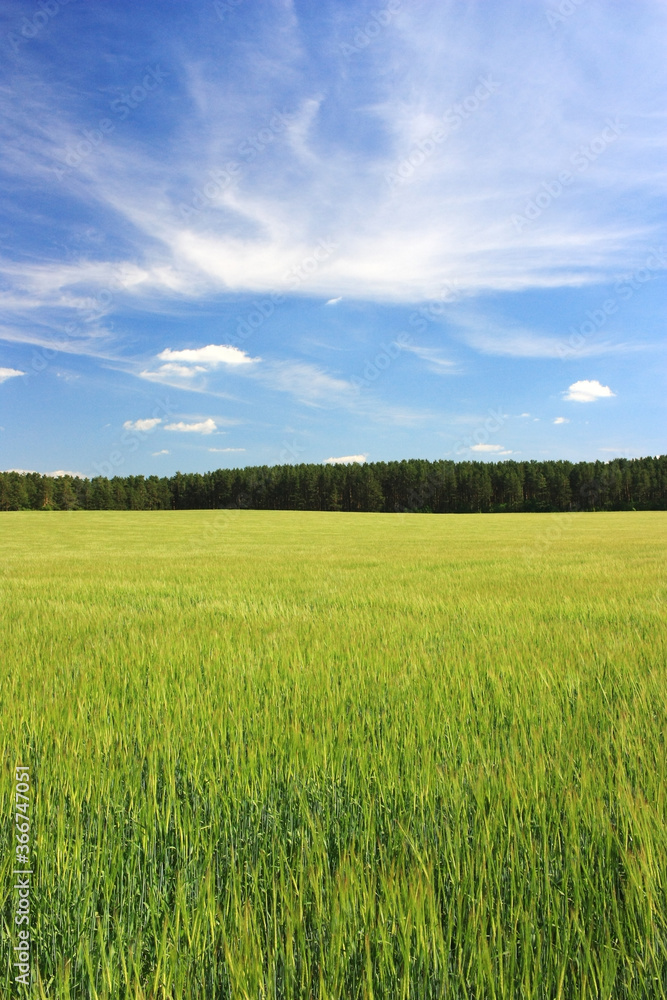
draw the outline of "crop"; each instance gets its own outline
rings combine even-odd
[[[403,515],[244,511],[11,513],[1,515],[0,738],[2,989],[13,997],[13,767],[29,764],[34,781],[31,922],[35,998],[265,998],[515,1000],[652,1000],[667,997],[667,783],[665,750],[667,673],[667,515],[660,512],[547,515]]]

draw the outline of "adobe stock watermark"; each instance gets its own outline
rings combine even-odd
[[[389,0],[385,7],[371,13],[364,25],[357,28],[350,42],[339,43],[339,52],[346,57],[352,56],[366,49],[383,31],[391,22],[402,5],[401,0]]]
[[[247,341],[274,314],[275,310],[285,302],[287,292],[272,292],[262,298],[253,301],[252,307],[245,316],[237,316],[237,325],[236,330],[229,340],[230,346],[239,346]],[[288,284],[287,291],[293,292],[315,274],[321,265],[331,258],[340,247],[330,236],[320,240],[313,250],[283,275],[283,281]]]
[[[31,18],[25,15],[15,31],[10,31],[7,36],[8,43],[14,53],[18,53],[20,46],[25,44],[40,35],[49,22],[60,12],[61,7],[67,6],[73,0],[38,0],[37,8]]]
[[[99,119],[96,127],[80,129],[82,137],[78,142],[69,144],[63,153],[61,159],[63,166],[52,168],[60,182],[74,172],[95,152],[116,129],[116,123],[109,116]],[[159,66],[147,67],[141,81],[117,98],[110,102],[109,107],[120,122],[126,120],[132,112],[160,87],[165,78],[170,75]]]
[[[306,446],[298,442],[295,437],[291,443],[283,439],[281,450],[279,457],[279,465],[296,463],[303,454],[307,450]]]
[[[396,169],[385,174],[385,180],[393,191],[410,180],[418,169],[434,154],[438,147],[460,128],[463,123],[472,117],[489,98],[500,90],[500,84],[488,77],[480,77],[478,85],[472,92],[460,101],[450,106],[442,116],[440,124],[415,144],[409,154],[397,164]]]
[[[114,291],[125,288],[125,283],[119,275],[112,288],[106,286],[99,289],[91,299],[91,308],[83,309],[81,319],[77,322],[70,322],[63,328],[67,338],[51,347],[42,347],[33,350],[30,368],[26,375],[31,377],[44,371],[60,352],[67,351],[68,344],[75,344],[80,337],[88,332],[84,327],[88,324],[93,324],[107,315],[114,301]],[[113,324],[106,324],[109,330],[113,329]]]
[[[388,344],[381,344],[380,349],[373,358],[366,362],[361,376],[355,375],[350,381],[356,390],[370,387],[390,366],[400,355],[403,350],[409,350],[414,344],[413,333],[404,331]],[[408,324],[419,332],[424,332],[430,323],[438,322],[446,312],[447,305],[456,299],[460,292],[456,283],[447,283],[442,286],[438,297],[424,304],[410,314]]]
[[[471,434],[455,444],[454,453],[461,456],[467,452],[476,451],[483,453],[486,449],[491,436],[499,432],[504,425],[509,416],[500,409],[494,410],[490,408],[486,411],[489,415],[479,427]],[[495,445],[489,454],[498,454],[499,445]]]
[[[408,320],[409,325],[413,327],[419,332],[424,332],[428,327],[428,323],[438,322],[446,313],[447,306],[461,295],[461,290],[456,282],[442,285],[438,298],[431,300],[420,307],[411,314]]]
[[[549,8],[545,13],[546,18],[553,31],[561,24],[565,23],[587,0],[562,0],[556,8]]]
[[[370,387],[391,365],[400,355],[403,350],[410,347],[413,343],[413,338],[410,333],[402,332],[390,344],[381,344],[380,349],[373,358],[365,363],[361,376],[351,376],[351,384],[356,391]]]
[[[664,270],[667,265],[667,245],[656,248],[652,248],[643,265],[630,274],[622,277],[614,286],[615,296],[605,299],[598,308],[586,311],[586,318],[578,327],[573,325],[569,329],[570,337],[558,347],[558,354],[561,360],[568,360],[582,351],[587,341],[604,327],[609,317],[617,313],[623,302],[627,302],[644,285],[652,280],[658,271]]]
[[[236,503],[229,506],[214,508],[215,516],[212,520],[206,522],[201,535],[193,539],[193,545],[201,551],[201,538],[205,541],[207,546],[215,544],[223,537],[223,533],[234,527],[245,510],[251,509],[251,498],[245,491],[236,495]],[[270,481],[270,473],[265,470],[259,472],[253,486],[261,491]],[[284,448],[280,456],[291,453],[298,454],[299,445],[295,442],[293,448],[283,441]]]
[[[107,478],[112,478],[125,460],[125,453],[133,453],[140,447],[164,420],[172,416],[175,411],[174,406],[169,399],[157,401],[150,418],[141,419],[134,421],[125,421],[119,444],[113,445],[107,461],[92,464],[97,475]]]
[[[15,787],[15,834],[14,861],[12,874],[16,880],[13,888],[16,893],[16,908],[14,923],[17,934],[18,944],[14,946],[12,966],[15,972],[14,981],[18,984],[29,987],[31,983],[31,973],[30,950],[31,943],[30,930],[30,912],[31,876],[33,872],[31,865],[31,822],[30,805],[31,782],[30,767],[16,764],[14,777]]]
[[[605,128],[587,144],[583,144],[570,156],[569,161],[576,171],[561,170],[557,179],[543,181],[539,192],[526,203],[522,214],[512,214],[510,221],[516,233],[520,233],[543,215],[544,211],[563,195],[564,191],[573,183],[577,176],[585,172],[620,136],[628,126],[617,119],[607,119]]]
[[[466,437],[455,443],[453,449],[455,455],[462,455],[467,451],[482,447],[488,442],[490,437],[501,429],[507,419],[507,415],[503,413],[502,409],[494,410],[490,407],[488,411],[489,415],[481,426],[477,428],[473,434]],[[442,483],[433,482],[414,488],[408,495],[406,505],[396,507],[396,515],[415,514],[428,506],[442,487]],[[398,516],[395,522],[400,523],[402,517]]]
[[[219,20],[225,21],[229,15],[235,12],[246,0],[215,0],[213,6]]]
[[[599,480],[595,479],[581,485],[576,496],[572,498],[571,511],[551,512],[548,516],[548,526],[537,535],[532,544],[523,546],[520,551],[524,561],[529,563],[546,555],[553,545],[562,540],[575,524],[577,520],[571,515],[597,508],[603,490]]]
[[[285,132],[296,117],[295,113],[284,110],[274,109],[267,123],[254,133],[243,139],[235,151],[242,160],[230,159],[221,167],[207,170],[208,179],[199,186],[192,189],[192,196],[188,202],[181,202],[178,207],[181,218],[187,221],[202,218],[204,211],[214,206],[224,192],[233,186],[241,177],[244,166],[251,163]]]

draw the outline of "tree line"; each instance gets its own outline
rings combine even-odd
[[[34,473],[0,472],[0,511],[40,510],[170,510],[230,508],[378,512],[451,513],[544,512],[614,510],[667,510],[667,456],[632,459],[617,458],[607,462],[531,461],[509,461],[497,462],[408,460],[345,465],[306,464],[220,469],[203,474],[178,472],[171,477],[135,476],[84,479],[67,475],[55,477]]]

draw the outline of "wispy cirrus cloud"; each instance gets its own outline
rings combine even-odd
[[[655,21],[661,8],[648,2],[652,17],[623,39],[623,58],[599,62],[607,105],[628,124],[611,150],[581,173],[552,212],[519,234],[507,222],[605,123],[583,67],[571,61],[565,73],[551,33],[534,31],[528,51],[510,25],[480,9],[467,18],[449,6],[426,5],[417,13],[404,6],[393,28],[366,51],[369,75],[353,81],[343,74],[337,94],[325,82],[340,69],[339,50],[309,51],[292,5],[267,8],[266,20],[256,25],[256,43],[273,52],[274,63],[266,63],[267,80],[252,93],[215,61],[206,37],[209,27],[196,13],[169,67],[170,81],[151,104],[152,114],[160,113],[160,100],[175,86],[186,113],[173,124],[166,149],[131,129],[118,129],[101,154],[89,155],[68,182],[67,195],[84,206],[101,205],[125,236],[126,252],[94,261],[81,256],[71,264],[43,262],[22,276],[6,258],[2,269],[35,300],[52,304],[74,289],[108,282],[110,273],[125,270],[124,295],[142,301],[154,296],[188,298],[233,291],[291,290],[291,268],[308,258],[319,238],[332,236],[340,249],[293,288],[295,293],[404,302],[428,300],[447,282],[456,282],[462,293],[574,286],[608,277],[650,238],[651,226],[630,209],[638,187],[652,198],[656,181],[646,162],[661,155],[652,131],[653,80],[633,74],[633,65],[660,64]],[[49,96],[39,98],[26,86],[24,105],[12,108],[11,128],[25,137],[7,168],[18,185],[39,181],[45,191],[62,196],[63,186],[55,172],[59,152],[92,128],[75,93],[61,98],[56,116]],[[498,81],[498,92],[473,114],[458,113],[457,126],[397,197],[384,178],[470,90],[482,70],[482,50]],[[331,128],[331,111],[338,106],[363,123],[371,140],[358,149],[348,128]],[[577,38],[598,53],[601,15],[590,11],[577,19]],[[278,132],[270,128],[278,108],[291,108],[289,124]],[[185,219],[179,207],[184,204],[202,204]],[[214,177],[228,171],[232,182],[215,184]],[[283,50],[276,50],[269,29],[282,39]],[[272,133],[271,142],[261,140],[262,130]],[[610,207],[623,203],[624,215]]]
[[[481,353],[503,357],[545,359],[563,359],[569,350],[567,340],[563,337],[513,324],[455,310],[451,315],[451,326],[466,344]],[[645,349],[643,344],[592,339],[578,348],[578,357],[589,357],[636,352]]]
[[[401,349],[414,354],[422,360],[426,362],[429,370],[441,375],[453,375],[461,373],[461,369],[456,362],[444,357],[440,349],[421,346],[413,344],[401,343]]]
[[[319,409],[339,409],[375,423],[393,424],[407,427],[422,423],[429,419],[429,413],[415,408],[388,403],[377,394],[361,395],[352,381],[328,373],[320,366],[304,361],[287,361],[277,360],[257,370],[253,377],[263,385],[277,392],[287,393],[303,405]]]
[[[311,363],[297,360],[276,360],[257,373],[257,378],[266,386],[277,391],[289,393],[303,403],[313,406],[325,406],[345,404],[353,404],[356,400],[354,389],[350,382],[329,374],[320,367]]]

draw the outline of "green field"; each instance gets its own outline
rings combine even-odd
[[[20,513],[0,515],[1,571],[0,679],[2,928],[2,995],[14,996],[9,958],[13,937],[14,766],[30,765],[34,790],[31,811],[34,874],[31,901],[33,996],[58,998],[406,998],[604,998],[667,998],[667,614],[667,514],[661,512],[551,515],[400,515],[238,511],[138,513]]]

